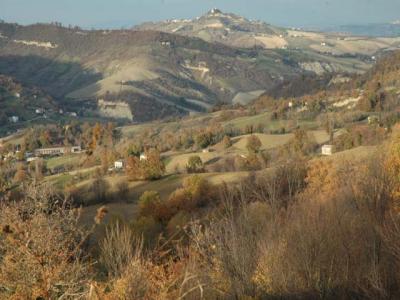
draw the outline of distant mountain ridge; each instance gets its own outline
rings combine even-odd
[[[349,34],[362,36],[379,37],[400,37],[400,20],[399,20],[388,23],[384,23],[353,25],[346,25],[330,28],[326,30],[331,31],[343,32]]]
[[[160,22],[147,22],[136,26],[132,29],[139,30],[154,30],[161,31],[189,36],[195,36],[211,42],[219,42],[236,47],[250,47],[257,46],[257,42],[252,36],[248,36],[249,33],[254,34],[260,33],[280,36],[285,33],[284,29],[279,28],[260,21],[253,21],[232,13],[225,13],[215,7],[205,14],[192,20],[188,19],[180,19],[168,20]],[[258,44],[261,45],[260,41]]]
[[[346,32],[345,27],[340,30],[327,30],[332,32],[325,33],[313,31],[306,31],[299,28],[285,28],[271,25],[265,22],[252,20],[230,13],[225,13],[218,9],[213,9],[202,16],[194,19],[174,20],[170,20],[159,22],[148,22],[134,27],[135,30],[153,30],[179,34],[185,36],[198,37],[210,42],[217,42],[235,47],[250,48],[259,47],[267,49],[297,49],[337,55],[347,55],[351,54],[364,55],[372,55],[384,48],[399,47],[400,43],[400,39],[389,40],[385,41],[367,38],[363,39],[353,39],[350,34],[335,33],[335,31],[340,32]],[[397,24],[392,26],[397,28]]]

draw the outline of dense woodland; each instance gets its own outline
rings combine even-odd
[[[394,53],[382,59],[368,74],[326,89],[316,81],[310,93],[287,97],[283,95],[264,95],[248,106],[224,106],[201,117],[184,118],[127,132],[111,123],[79,123],[37,126],[26,130],[16,143],[5,143],[1,148],[2,158],[15,151],[15,158],[0,160],[0,298],[23,299],[394,299],[400,298],[400,174],[399,75],[400,63],[399,53]],[[51,182],[60,170],[48,168],[45,157],[26,164],[24,157],[35,149],[49,146],[81,146],[84,150],[77,160],[65,163],[61,172],[69,175],[72,179],[60,187]],[[329,136],[329,141],[339,152],[354,149],[355,156],[340,155],[322,158],[319,154],[320,146],[306,126],[307,122],[312,122]],[[129,185],[150,182],[154,186],[174,176],[182,176],[182,183],[169,194],[161,194],[155,190],[146,190],[137,197],[130,194]],[[282,121],[283,127],[271,129],[261,122],[235,126],[228,122],[237,119],[257,116],[270,112],[268,122]],[[246,173],[245,177],[234,182],[214,184],[207,175],[225,173]],[[273,148],[265,148],[258,134],[282,136],[290,134],[286,143]],[[134,203],[135,217],[129,219],[115,213],[109,208],[116,203]],[[190,154],[185,168],[167,172],[168,161],[174,154]],[[211,149],[228,153],[221,159],[207,163],[202,162],[200,154]],[[245,141],[245,155],[230,155],[228,151],[239,137]],[[119,158],[127,164],[121,174],[109,168]],[[356,99],[352,108],[334,105],[344,99]],[[373,151],[363,154],[360,146],[373,146]],[[112,190],[109,180],[123,177]],[[88,209],[96,210],[93,215],[87,214]],[[88,169],[88,173],[78,173],[82,169]],[[90,180],[86,187],[80,183]]]

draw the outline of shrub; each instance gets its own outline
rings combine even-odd
[[[104,178],[103,174],[100,172],[96,172],[95,175],[91,188],[92,193],[93,191],[94,199],[95,203],[104,202],[106,202],[108,198],[109,184]]]
[[[122,181],[118,182],[116,187],[117,189],[117,196],[119,201],[126,201],[128,197],[129,193],[129,186],[127,181],[125,180],[120,180]]]
[[[163,210],[164,220],[168,221],[176,214],[180,211],[193,212],[202,207],[206,206],[209,202],[214,196],[213,187],[209,184],[207,180],[199,176],[196,175],[191,177],[187,178],[183,181],[182,187],[174,191],[163,206]]]
[[[162,176],[165,172],[165,166],[161,158],[159,151],[155,149],[149,150],[151,151],[146,152],[147,159],[143,160],[142,163],[142,167],[144,171],[144,179],[148,179],[153,180],[161,178]]]
[[[135,220],[132,224],[132,229],[136,236],[141,237],[143,237],[143,240],[146,245],[150,246],[154,245],[157,240],[163,229],[162,224],[152,216],[142,216]]]
[[[14,177],[14,182],[17,183],[21,183],[27,179],[27,174],[24,167],[22,163],[21,163],[17,165],[17,170]]]
[[[232,142],[230,137],[226,135],[225,135],[222,141],[222,143],[225,149],[226,149],[232,146]]]
[[[89,283],[92,275],[82,247],[90,232],[86,230],[78,224],[79,218],[79,212],[73,209],[70,202],[61,200],[48,185],[30,185],[24,190],[25,196],[17,202],[0,202],[0,226],[1,230],[0,237],[0,299],[51,299],[80,297],[84,298],[88,291]]]
[[[167,225],[167,231],[169,236],[172,236],[178,232],[182,231],[183,227],[188,224],[190,220],[190,217],[188,213],[181,211],[171,218]]]
[[[108,226],[107,225],[105,237],[100,244],[100,261],[105,267],[109,275],[113,277],[120,277],[125,271],[135,256],[140,255],[142,245],[141,241],[136,239],[129,227],[128,227],[118,221]]]
[[[140,161],[139,158],[134,156],[130,156],[127,160],[127,165],[126,172],[130,180],[153,180],[160,179],[165,172],[165,165],[161,158],[159,151],[155,149],[146,152],[146,159]]]
[[[186,168],[187,172],[190,173],[200,173],[204,171],[204,168],[203,163],[200,157],[198,156],[191,156],[188,161]]]
[[[142,216],[152,216],[156,218],[158,218],[158,212],[160,208],[161,204],[160,196],[159,196],[158,192],[152,191],[145,191],[141,196],[138,203],[139,209],[139,214]]]
[[[259,138],[255,135],[252,135],[247,138],[247,142],[246,146],[247,150],[251,153],[258,153],[261,148],[262,144]]]

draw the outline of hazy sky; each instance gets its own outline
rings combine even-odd
[[[317,26],[322,27],[334,25],[387,22],[400,19],[400,0],[0,0],[0,19],[25,24],[43,22],[59,21],[66,25],[71,24],[86,27],[114,27],[129,26],[146,21],[152,21],[176,18],[192,18],[203,14],[211,8],[216,7],[228,12],[236,13],[251,19],[259,19],[276,25],[293,26]]]

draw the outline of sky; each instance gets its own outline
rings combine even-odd
[[[0,18],[8,22],[15,22],[23,24],[58,21],[65,25],[78,25],[85,28],[114,28],[129,27],[147,21],[158,21],[167,19],[188,18],[193,18],[203,14],[212,8],[218,8],[225,12],[230,12],[238,14],[250,19],[261,20],[271,24],[283,26],[310,27],[322,28],[332,26],[354,24],[385,23],[400,19],[400,0],[0,0]]]

